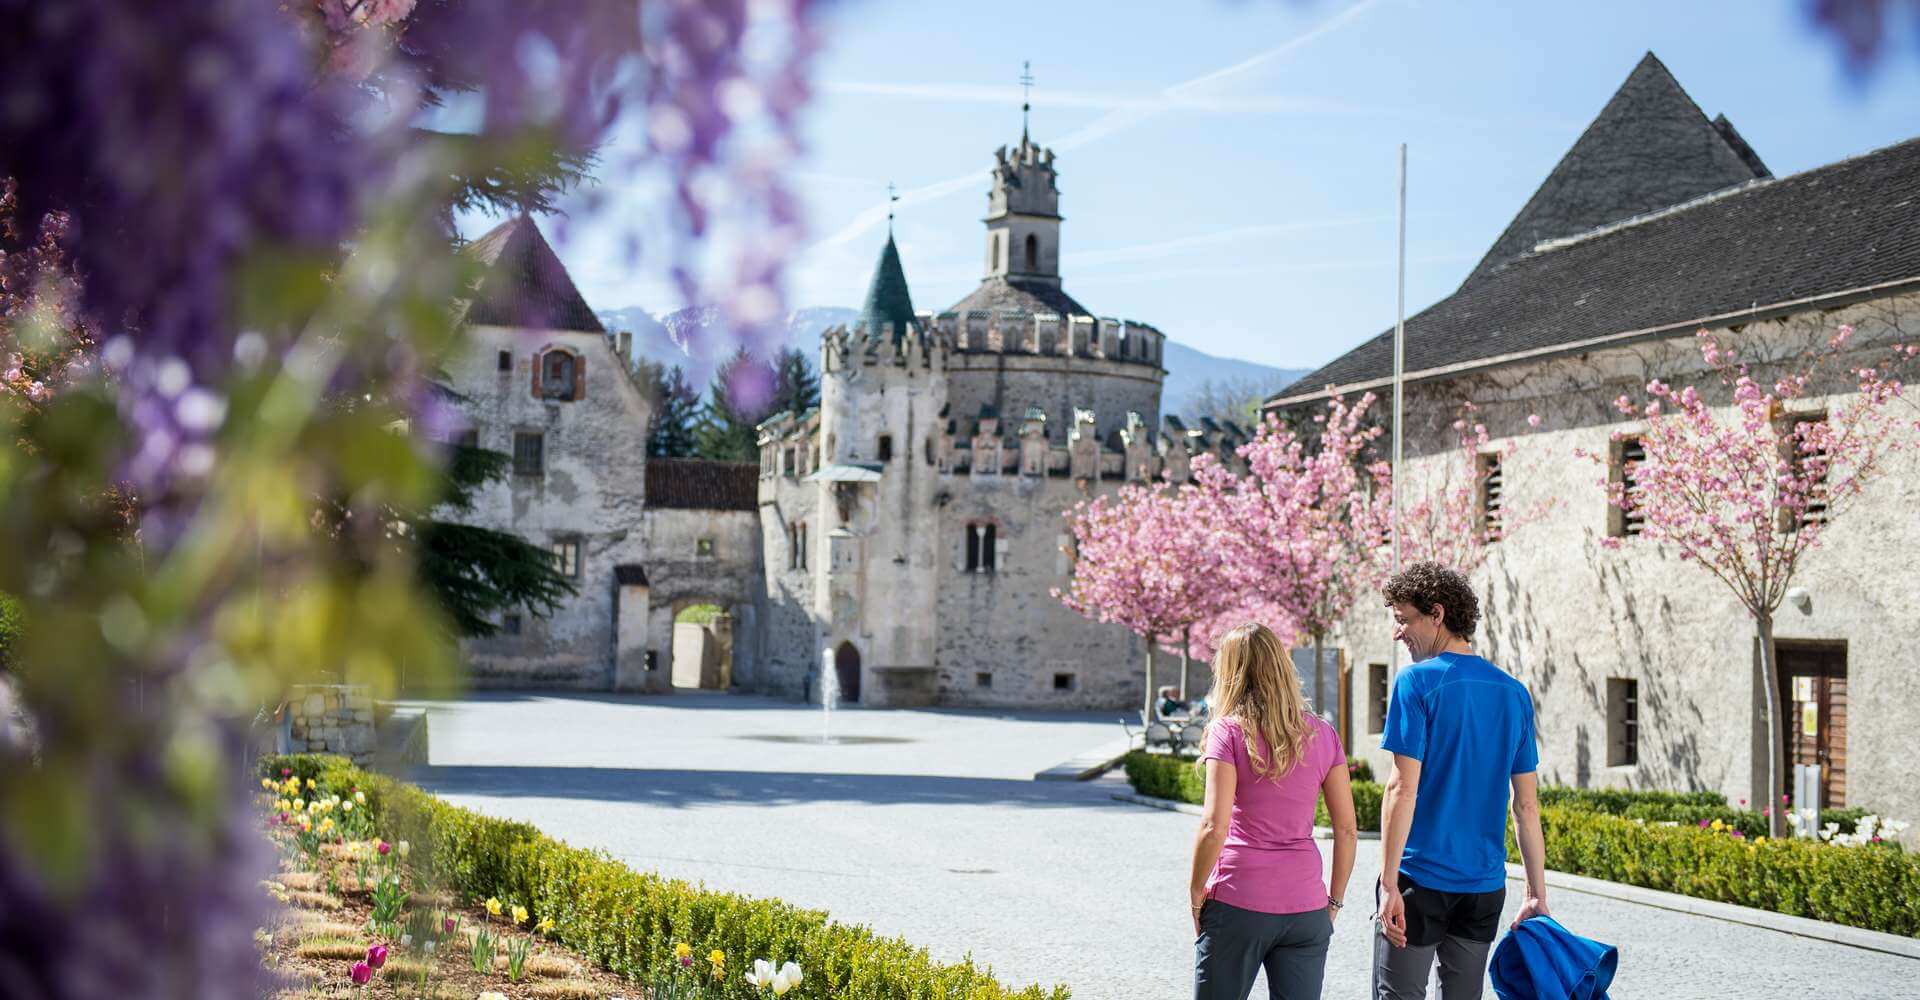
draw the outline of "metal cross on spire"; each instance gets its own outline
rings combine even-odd
[[[893,205],[898,202],[900,198],[896,191],[894,183],[890,181],[887,186],[888,198],[888,212],[887,216],[889,227],[889,236],[892,236],[893,228],[894,214]]]
[[[1030,70],[1031,65],[1030,61],[1023,61],[1023,70],[1019,81],[1023,89],[1023,142],[1028,136],[1028,120],[1030,109],[1030,93],[1034,80]]]

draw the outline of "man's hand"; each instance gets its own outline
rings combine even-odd
[[[1405,916],[1405,905],[1397,886],[1389,887],[1383,884],[1381,888],[1381,900],[1377,917],[1383,935],[1395,948],[1405,947],[1407,943]]]
[[[1522,921],[1536,916],[1550,916],[1544,897],[1530,896],[1526,897],[1510,929],[1517,928]]]

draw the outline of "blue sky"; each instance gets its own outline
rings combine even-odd
[[[1212,353],[1296,368],[1320,364],[1392,323],[1396,145],[1410,144],[1408,313],[1450,293],[1645,52],[1654,50],[1708,115],[1725,112],[1778,176],[1920,135],[1920,49],[1908,42],[1864,85],[1847,77],[1831,43],[1808,26],[1800,0],[1568,3],[1285,0],[922,4],[866,1],[831,7],[796,185],[807,206],[810,243],[790,269],[791,305],[858,305],[883,238],[886,183],[902,190],[895,230],[917,308],[945,309],[978,283],[984,255],[982,218],[993,148],[1019,140],[1020,62],[1033,60],[1033,137],[1057,150],[1064,222],[1062,268],[1067,289],[1095,312],[1151,322],[1177,340]],[[595,308],[677,306],[658,277],[606,248],[585,219],[560,252]]]

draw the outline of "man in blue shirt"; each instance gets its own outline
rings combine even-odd
[[[1382,746],[1395,756],[1382,803],[1383,860],[1373,967],[1373,994],[1376,1000],[1415,1000],[1426,996],[1427,982],[1438,960],[1442,1000],[1472,1000],[1481,996],[1487,962],[1505,897],[1505,831],[1510,789],[1517,839],[1527,875],[1527,896],[1515,922],[1548,913],[1535,771],[1537,762],[1532,701],[1523,684],[1472,651],[1470,641],[1480,617],[1477,597],[1463,574],[1429,561],[1409,567],[1389,580],[1384,592],[1395,620],[1395,640],[1406,644],[1414,663],[1398,675],[1391,694]]]

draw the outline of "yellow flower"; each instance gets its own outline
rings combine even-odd
[[[723,950],[715,949],[709,953],[707,957],[712,969],[713,974],[716,980],[724,977],[725,965],[725,956]]]
[[[676,959],[684,959],[689,958],[692,954],[692,949],[690,945],[684,942],[680,942],[675,945],[674,951]]]
[[[1762,845],[1767,842],[1767,838],[1763,835],[1757,837],[1754,841],[1755,845]]]
[[[1719,819],[1714,819],[1711,824],[1711,829],[1718,831],[1725,829],[1723,821]]]
[[[275,789],[275,783],[269,778],[262,777],[261,784],[264,789],[269,791]]]
[[[301,812],[305,812],[305,801],[299,798],[292,799],[292,811]]]
[[[308,777],[305,782],[305,787],[309,789],[313,789],[317,788],[315,778]]]
[[[364,806],[366,802],[364,792],[359,791],[355,791],[353,797],[355,802]]]
[[[323,833],[331,831],[334,826],[334,821],[330,818],[324,818],[320,824],[318,829]]]
[[[526,922],[529,916],[528,910],[523,906],[516,904],[512,909],[512,917],[513,921],[516,925]]]
[[[499,916],[502,911],[502,905],[497,898],[489,897],[483,905],[490,916]]]
[[[536,925],[535,929],[541,933],[548,933],[552,931],[555,925],[554,921],[549,917],[544,917]]]

